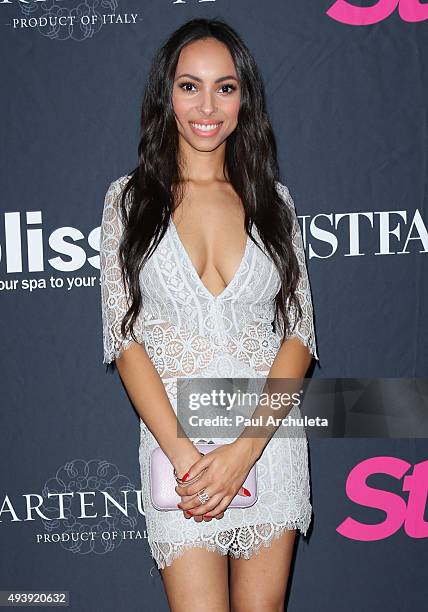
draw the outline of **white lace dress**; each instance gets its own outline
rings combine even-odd
[[[274,298],[280,288],[280,278],[255,229],[253,233],[262,247],[263,252],[248,238],[244,255],[230,284],[218,296],[213,296],[201,281],[171,221],[158,247],[141,271],[141,286],[144,305],[135,327],[137,338],[142,343],[162,379],[174,410],[177,404],[177,378],[182,377],[240,377],[261,378],[267,375],[281,343],[281,337],[273,332],[271,323],[274,317]],[[235,557],[249,558],[286,530],[297,528],[305,535],[311,521],[310,485],[306,436],[287,438],[277,436],[278,430],[268,443],[258,461],[258,498],[254,506],[244,509],[226,509],[223,519],[197,523],[192,519],[186,519],[181,511],[158,511],[151,504],[149,492],[148,462],[149,452],[159,444],[140,418],[139,460],[141,471],[141,484],[148,540],[152,555],[159,569],[169,565],[188,548],[197,546]],[[100,245],[100,269],[104,358],[102,363],[110,363],[134,341],[129,337],[123,338],[120,332],[120,323],[126,311],[126,299],[121,279],[117,253],[123,227],[117,205],[123,187],[128,179],[124,176],[112,182],[106,194],[102,219]],[[285,204],[292,210],[294,218],[293,243],[300,267],[301,277],[297,291],[303,314],[292,335],[298,336],[318,361],[311,295],[301,233],[292,198],[286,186],[277,181],[276,186]],[[294,406],[289,416],[300,416],[300,410]],[[211,438],[215,442],[232,440],[229,438]],[[290,309],[292,323],[296,314]]]

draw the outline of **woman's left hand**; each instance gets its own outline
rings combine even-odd
[[[250,438],[237,438],[234,442],[225,444],[207,453],[193,465],[189,471],[188,481],[205,470],[201,477],[194,483],[189,485],[177,485],[174,490],[182,497],[182,501],[177,505],[180,509],[190,512],[192,516],[205,519],[204,515],[208,515],[206,521],[221,516],[237,494],[245,495],[245,490],[242,485],[257,458]],[[203,489],[211,499],[202,505],[196,494]]]

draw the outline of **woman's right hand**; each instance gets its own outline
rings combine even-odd
[[[177,474],[181,479],[201,457],[202,455],[193,443],[187,452],[181,453],[179,460],[174,465]],[[211,518],[203,518],[203,516],[195,516],[194,519],[197,522],[213,520]],[[187,501],[192,498],[196,497],[195,493],[194,495],[181,495],[181,501]],[[185,510],[183,510],[184,518],[192,518],[191,514]],[[217,519],[223,518],[225,512],[223,512],[214,517]]]

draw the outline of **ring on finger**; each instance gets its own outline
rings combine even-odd
[[[197,496],[199,500],[201,503],[201,505],[209,501],[210,497],[205,491],[205,488],[203,489],[197,493]]]

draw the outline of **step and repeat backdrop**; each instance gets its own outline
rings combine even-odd
[[[269,112],[276,136],[282,180],[293,195],[303,234],[312,289],[319,358],[311,378],[404,379],[423,382],[428,376],[428,213],[427,170],[428,4],[414,0],[83,0],[0,0],[2,158],[1,169],[0,278],[1,319],[0,591],[67,591],[73,610],[168,610],[161,577],[149,552],[144,514],[139,497],[139,421],[116,370],[103,366],[99,272],[99,241],[103,199],[110,182],[136,166],[141,97],[153,53],[174,29],[192,17],[221,17],[236,29],[251,49],[263,75]],[[384,436],[312,438],[309,443],[313,513],[309,538],[299,538],[292,569],[288,610],[412,610],[426,606],[428,440],[417,433],[403,437],[386,431]],[[399,405],[403,415],[412,409],[412,394]]]

